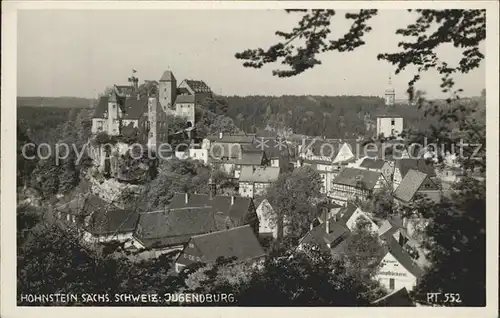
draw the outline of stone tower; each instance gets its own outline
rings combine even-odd
[[[158,111],[157,106],[157,101],[156,97],[152,97],[148,98],[148,124],[149,128],[148,135],[148,147],[151,149],[156,149],[157,141],[157,114],[158,116],[157,111]]]
[[[394,105],[395,101],[395,91],[392,85],[391,77],[389,77],[389,81],[387,89],[385,91],[385,104],[386,106],[390,106]]]
[[[119,118],[119,109],[118,100],[119,98],[115,90],[113,90],[110,95],[108,101],[108,108],[107,112],[108,128],[107,133],[110,135],[118,135],[119,133],[119,126],[118,122]]]
[[[168,110],[172,108],[175,102],[177,94],[177,83],[175,77],[171,71],[167,70],[163,74],[159,81],[159,87],[158,85],[159,93],[159,101],[162,108],[168,114]]]

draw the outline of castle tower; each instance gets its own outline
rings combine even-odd
[[[158,135],[157,126],[157,121],[158,123],[157,116],[157,100],[155,97],[151,97],[149,98],[148,99],[148,118],[149,124],[148,139],[147,137],[148,142],[148,146],[151,150],[152,149],[156,150],[157,140]]]
[[[385,91],[385,105],[388,106],[394,105],[395,101],[395,91],[392,85],[391,77],[389,77],[389,81],[387,89]]]
[[[116,92],[114,88],[108,100],[108,108],[107,115],[108,125],[108,129],[107,133],[110,135],[118,135],[119,133],[119,127],[118,121],[119,117],[118,104],[118,97]]]
[[[160,104],[163,110],[167,113],[169,108],[173,107],[176,99],[177,87],[177,83],[175,78],[172,72],[167,70],[163,74],[159,81],[159,98]]]

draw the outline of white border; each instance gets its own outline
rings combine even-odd
[[[346,2],[338,1],[322,2],[272,1],[266,2],[252,1],[196,2],[192,1],[150,2],[125,1],[121,2],[51,1],[2,1],[2,73],[1,102],[2,106],[1,139],[2,152],[1,163],[1,240],[1,292],[0,305],[2,317],[52,317],[56,315],[80,317],[163,317],[167,315],[175,317],[232,317],[237,315],[241,318],[261,315],[306,317],[311,316],[372,317],[498,317],[498,143],[498,116],[499,102],[498,98],[499,50],[498,1],[414,1],[372,1]],[[488,285],[487,308],[429,308],[425,307],[409,308],[251,308],[149,308],[142,307],[90,308],[52,308],[38,307],[28,308],[16,307],[16,284],[15,217],[16,195],[13,185],[16,179],[15,158],[16,148],[16,121],[11,117],[16,110],[17,61],[16,57],[17,45],[17,10],[28,9],[67,9],[76,10],[87,9],[110,10],[122,9],[126,10],[195,9],[281,9],[290,8],[325,8],[346,9],[375,8],[379,9],[440,8],[487,8],[486,75],[487,106],[487,140],[488,144],[487,159],[488,170],[487,187],[487,279]]]

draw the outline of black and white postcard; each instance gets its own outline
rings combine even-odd
[[[461,2],[223,2],[57,2],[9,1],[2,3],[1,292],[2,317],[47,316],[61,315],[135,317],[166,316],[221,317],[267,315],[325,316],[498,317],[498,3],[493,1]]]

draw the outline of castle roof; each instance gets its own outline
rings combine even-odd
[[[172,72],[168,70],[162,74],[162,75],[159,81],[161,82],[168,81],[176,81],[176,80]]]
[[[124,99],[123,104],[124,115],[121,119],[126,119],[135,120],[139,119],[147,110],[148,102],[148,98],[144,97],[138,100],[139,99],[131,97]],[[99,100],[98,104],[94,112],[93,118],[105,118],[104,115],[108,110],[108,101],[111,99],[107,96],[102,96]]]

